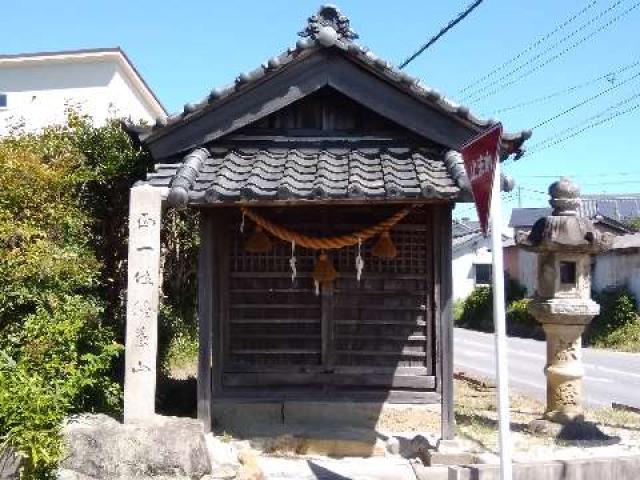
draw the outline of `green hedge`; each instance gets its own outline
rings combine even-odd
[[[600,314],[596,316],[587,329],[585,335],[585,339],[588,344],[603,348],[612,348],[631,351],[640,351],[640,317],[637,310],[636,298],[628,288],[623,286],[609,289],[594,294],[594,299],[600,304],[601,310]]]
[[[24,455],[23,478],[46,478],[51,475],[62,453],[59,431],[61,420],[71,413],[86,411],[119,412],[123,359],[121,344],[124,338],[129,188],[152,167],[151,157],[135,144],[116,120],[102,127],[94,127],[89,120],[70,112],[67,125],[49,128],[38,134],[18,134],[0,139],[0,302],[0,446],[9,445]],[[164,278],[162,314],[160,318],[160,348],[163,353],[171,351],[170,343],[188,344],[185,338],[195,338],[195,296],[198,217],[184,212],[169,212],[163,224],[162,241]]]
[[[594,294],[594,299],[601,305],[601,313],[595,317],[587,328],[583,337],[585,345],[590,345],[601,348],[610,348],[627,351],[640,352],[640,316],[637,310],[636,297],[625,287],[618,287]],[[493,320],[492,291],[490,287],[480,287],[475,289],[469,297],[462,302],[456,304],[454,318],[457,325],[478,331],[493,332]],[[542,327],[527,310],[530,299],[516,298],[524,292],[517,284],[507,281],[507,292],[511,288],[511,295],[507,295],[506,324],[508,334],[525,338],[545,339]]]
[[[527,308],[529,300],[524,298],[526,294],[526,288],[513,279],[505,275],[505,300],[507,305],[506,312],[507,332],[512,335],[535,337],[541,336],[541,330],[534,318],[528,313]],[[493,315],[493,298],[492,287],[476,287],[472,292],[461,304],[457,305],[454,319],[459,326],[479,331],[494,332]]]
[[[71,126],[47,130],[41,134],[11,137],[0,140],[0,280],[0,445],[9,445],[24,457],[22,478],[48,478],[62,453],[59,431],[61,420],[70,413],[96,409],[111,411],[118,409],[119,386],[108,377],[112,362],[120,351],[112,331],[102,319],[103,302],[100,296],[101,265],[92,246],[92,217],[81,199],[83,191],[94,176],[74,141],[75,128]]]

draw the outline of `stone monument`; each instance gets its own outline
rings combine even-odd
[[[578,209],[580,203],[578,187],[565,177],[549,186],[550,203],[553,208],[552,214],[537,221],[529,234],[521,233],[516,239],[517,244],[527,250],[538,253],[538,267],[536,291],[528,310],[542,325],[546,336],[547,348],[547,362],[545,368],[547,380],[547,398],[545,419],[562,424],[582,419],[582,380],[584,370],[581,359],[581,336],[586,326],[599,312],[600,306],[591,299],[591,256],[609,248],[612,239],[610,234],[601,234],[589,219],[579,216]]]

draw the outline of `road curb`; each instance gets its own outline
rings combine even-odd
[[[640,470],[640,455],[629,456],[607,457],[584,459],[560,460],[524,463],[513,463],[513,480],[637,480]],[[500,480],[499,465],[469,465],[467,466],[450,466],[448,473],[448,480]]]

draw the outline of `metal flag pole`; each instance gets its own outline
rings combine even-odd
[[[496,372],[498,391],[498,409],[500,456],[500,480],[512,480],[512,475],[508,378],[507,349],[505,327],[505,309],[503,264],[501,199],[500,146],[502,135],[502,125],[498,122],[469,141],[460,148],[476,206],[483,234],[487,236],[489,229],[491,233],[492,256],[493,300],[495,339]]]
[[[501,167],[499,157],[496,162],[493,178],[490,215],[491,227],[493,294],[493,300],[496,370],[498,397],[499,439],[500,453],[500,480],[512,480],[512,463],[510,417],[508,386],[508,364],[505,319],[505,305],[503,263],[501,196]]]

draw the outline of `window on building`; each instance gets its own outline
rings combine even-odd
[[[0,93],[0,108],[7,108],[8,104],[7,103],[7,94],[3,93]]]
[[[561,261],[559,266],[560,270],[560,282],[563,284],[568,284],[575,285],[576,281],[576,263],[567,261]]]
[[[475,264],[475,285],[487,285],[491,284],[492,268],[492,264]]]

